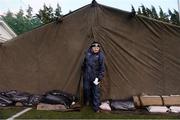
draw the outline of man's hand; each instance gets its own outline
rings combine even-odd
[[[100,83],[98,79],[99,78],[94,78],[96,79],[92,82],[96,85],[98,85]]]

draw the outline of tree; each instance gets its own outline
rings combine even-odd
[[[179,12],[174,9],[175,18],[176,22],[175,24],[180,25],[179,14]]]
[[[18,13],[15,15],[18,17],[23,17],[24,13],[25,12],[21,9],[23,8],[20,8]]]
[[[146,9],[144,5],[141,6],[142,14],[143,15],[148,17],[148,15]]]
[[[15,31],[16,34],[17,32],[15,27],[16,25],[16,21],[14,17],[14,15],[9,9],[5,16],[1,16],[4,21]]]
[[[159,12],[158,14],[154,6],[151,6],[151,9],[148,8],[143,5],[139,7],[137,13],[136,11],[137,15],[141,15],[155,19],[165,22],[168,22],[176,25],[180,25],[179,18],[179,16],[178,11],[174,10],[173,12],[170,10],[168,10],[168,13],[166,13],[161,9],[163,8],[159,7]],[[134,8],[133,5],[131,10],[132,12],[136,10]]]
[[[2,16],[3,20],[14,30],[17,35],[18,33],[18,35],[31,30],[37,27],[42,25],[41,21],[38,19],[31,16],[31,17],[27,15],[26,17],[24,14],[24,12],[21,8],[17,14],[13,14],[10,10],[5,14],[7,15]]]
[[[177,10],[176,12],[175,8],[173,12],[170,10],[168,10],[168,11],[170,18],[170,22],[173,24],[180,25],[179,18],[179,14]]]
[[[152,16],[152,18],[157,19],[158,19],[158,15],[154,6],[151,6]]]
[[[24,31],[25,33],[26,31],[25,32],[26,26],[25,23],[27,23],[26,18],[24,16],[24,11],[21,9],[19,9],[19,11],[16,15],[15,13],[16,19],[15,20],[16,24],[15,28],[17,33],[18,34],[22,33]]]
[[[169,22],[168,15],[165,13],[163,11],[161,7],[158,8],[160,9],[159,16],[159,20],[167,22]]]
[[[61,8],[59,4],[57,4],[57,9],[56,7],[55,12],[51,6],[49,6],[47,7],[45,3],[43,6],[43,9],[40,9],[38,13],[34,16],[33,17],[32,11],[33,13],[33,9],[29,4],[25,14],[22,9],[19,9],[18,13],[17,14],[13,14],[10,10],[6,14],[2,16],[3,19],[18,35],[31,30],[44,24],[46,24],[54,21],[59,19],[56,19],[62,16],[61,11],[62,13]]]
[[[135,9],[133,5],[131,5],[131,11],[132,13],[136,13]]]
[[[33,12],[33,8],[29,5],[28,4],[28,9],[26,10],[27,14],[26,17],[30,19],[33,17],[32,12]]]
[[[54,17],[53,8],[51,6],[47,7],[45,3],[43,6],[43,9],[40,9],[38,13],[37,15],[36,13],[37,18],[39,18],[42,22],[42,23],[46,24],[51,22],[54,21]]]
[[[61,14],[62,10],[61,12],[61,8],[59,4],[60,3],[57,3],[57,7],[55,11],[55,17],[59,18],[59,17],[63,16]]]
[[[146,16],[152,18],[152,11],[148,8],[146,8]]]
[[[60,18],[62,16],[61,11],[62,13],[61,8],[59,4],[57,4],[57,9],[56,7],[55,12],[51,6],[49,6],[47,8],[46,4],[43,5],[43,9],[40,9],[38,13],[34,16],[33,17],[32,11],[33,13],[33,9],[29,4],[25,14],[22,9],[19,9],[18,13],[17,14],[13,14],[10,10],[4,15],[2,17],[3,19],[18,35],[31,30],[44,24],[46,24],[54,21],[59,19],[56,18]]]
[[[57,4],[57,9],[56,7],[55,12],[51,6],[47,7],[45,3],[42,10],[41,8],[38,13],[39,14],[35,14],[37,15],[35,16],[41,20],[43,24],[45,24],[55,21],[59,18],[62,17],[61,11],[62,13],[61,8],[59,4]]]
[[[139,15],[143,15],[142,14],[141,8],[138,8],[137,14]]]

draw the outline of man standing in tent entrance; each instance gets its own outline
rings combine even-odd
[[[102,51],[101,52],[100,44],[97,42],[93,42],[90,47],[87,51],[84,59],[83,66],[83,80],[84,98],[84,103],[85,105],[89,105],[91,103],[95,112],[99,112],[100,100],[100,91],[99,84],[102,79],[103,79],[105,70],[104,63],[104,55]]]

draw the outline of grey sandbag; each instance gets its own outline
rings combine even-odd
[[[14,102],[23,102],[21,103],[26,102],[27,102],[31,94],[23,92],[19,92],[14,90],[10,91],[9,91],[5,93],[6,96]]]
[[[65,106],[67,107],[65,108],[69,108],[72,103],[73,102],[77,102],[78,100],[78,98],[74,95],[64,92],[60,90],[54,90],[47,92],[42,99],[42,102],[52,104],[61,104]]]
[[[31,103],[33,105],[38,105],[36,104],[40,103],[40,101],[42,97],[41,95],[32,95],[29,99],[29,103]]]
[[[31,95],[28,100],[28,101],[23,102],[23,105],[26,106],[35,106],[39,104],[42,98],[42,96],[40,95]]]
[[[0,95],[0,106],[4,106],[3,107],[13,104],[13,100],[12,102],[9,98],[2,95]]]
[[[23,106],[33,106],[34,104],[33,105],[31,98],[32,100],[31,96],[34,96],[29,93],[25,92],[21,92],[14,90],[10,90],[12,91],[3,92],[3,95],[10,99],[12,101],[14,102],[12,103],[16,103],[19,102],[23,104]]]
[[[53,90],[48,92],[45,94],[49,94],[57,96],[62,96],[66,98],[67,99],[68,99],[73,102],[73,101],[77,101],[79,99],[77,97],[71,94],[64,92],[60,90]]]
[[[29,93],[25,92],[11,91],[10,91],[6,93],[6,97],[7,95],[11,100],[15,102],[19,102],[23,104],[25,106],[36,106],[40,101],[42,97],[40,96],[42,95],[33,95]]]
[[[111,101],[110,105],[113,111],[114,110],[135,110],[135,107],[133,102],[131,101],[126,101],[118,100],[114,100],[112,101]]]
[[[43,97],[41,102],[49,104],[61,104],[65,106],[66,108],[70,108],[68,107],[70,106],[72,102],[65,97],[61,96],[57,96],[49,94],[48,94]]]

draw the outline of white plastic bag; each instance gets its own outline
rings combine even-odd
[[[104,102],[102,102],[100,106],[100,109],[108,111],[111,111],[110,102],[108,101]]]
[[[170,108],[170,112],[176,113],[180,113],[180,106],[171,106]]]
[[[147,106],[147,110],[150,112],[155,113],[165,113],[169,111],[169,109],[165,106],[150,106],[148,108]]]

